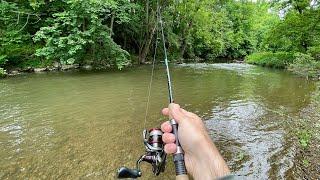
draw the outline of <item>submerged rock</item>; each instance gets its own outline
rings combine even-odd
[[[42,72],[47,70],[47,68],[34,68],[34,72],[37,73]]]
[[[58,68],[51,66],[47,66],[46,70],[49,71],[53,71],[60,70]]]
[[[34,68],[33,68],[29,66],[25,68],[21,71],[25,72],[29,72],[27,73],[34,72]]]
[[[75,67],[72,65],[62,65],[61,68],[61,70],[65,71],[68,70],[72,69]]]
[[[87,70],[92,70],[93,67],[90,65],[85,65],[81,67],[82,69]]]
[[[18,70],[14,70],[10,72],[9,71],[8,75],[16,75],[20,74]]]
[[[68,70],[75,69],[79,68],[79,64],[74,64],[70,65],[61,65],[61,70],[65,71]]]

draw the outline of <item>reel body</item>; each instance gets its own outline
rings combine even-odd
[[[158,128],[153,128],[148,131],[146,130],[143,131],[143,141],[146,151],[146,153],[139,158],[136,163],[136,169],[130,169],[125,167],[121,167],[118,171],[118,177],[119,179],[126,178],[136,178],[141,177],[142,174],[140,169],[141,165],[142,162],[146,162],[152,165],[152,170],[153,174],[158,175],[165,170],[166,160],[167,155],[164,151],[164,144],[162,140],[162,138],[163,132]]]

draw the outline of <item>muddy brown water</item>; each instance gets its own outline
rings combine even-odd
[[[141,139],[144,117],[147,91],[151,66],[143,66],[122,71],[94,72],[75,72],[35,74],[24,75],[0,80],[0,179],[114,179],[116,170],[120,166],[134,166],[136,160],[144,151]],[[291,117],[298,117],[307,108],[311,101],[311,95],[316,89],[314,82],[309,82],[282,71],[268,69],[242,64],[187,64],[172,66],[172,72],[175,100],[188,110],[196,113],[203,118],[213,139],[216,143],[234,173],[250,179],[277,179],[287,177],[294,162],[295,150],[291,142],[285,137],[290,125]],[[166,120],[160,113],[161,108],[166,107],[168,99],[167,95],[166,78],[163,67],[159,65],[156,69],[147,126],[156,127]],[[155,178],[152,174],[149,166],[143,165],[143,179],[174,179],[173,163],[169,158],[166,172]]]

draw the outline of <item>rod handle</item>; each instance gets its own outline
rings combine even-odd
[[[184,154],[182,153],[177,153],[175,154],[174,155],[173,159],[174,161],[176,174],[177,176],[180,175],[186,175],[187,173],[186,166],[185,168]],[[182,147],[178,147],[178,149],[180,148]]]
[[[184,153],[179,141],[178,134],[178,125],[174,119],[173,118],[170,122],[172,126],[172,132],[175,136],[176,140],[177,151],[173,156],[174,163],[175,165],[175,169],[177,177],[184,176],[188,177],[187,175],[187,171],[185,166]]]
[[[176,178],[176,180],[189,180],[189,179],[188,175],[177,175]]]

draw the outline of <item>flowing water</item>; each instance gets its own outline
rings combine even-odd
[[[0,80],[0,179],[114,179],[117,168],[124,165],[133,168],[138,157],[145,151],[141,140],[145,111],[146,98],[151,66],[143,66],[122,71],[94,72],[60,72],[44,74],[31,74]],[[292,117],[299,117],[302,111],[309,106],[312,94],[316,88],[315,84],[296,77],[286,72],[239,64],[187,64],[172,67],[175,101],[188,110],[196,113],[203,118],[213,139],[222,153],[234,173],[245,176],[249,179],[278,179],[290,176],[294,160],[295,150],[290,141],[286,136]],[[156,127],[167,119],[160,114],[160,109],[166,106],[168,100],[167,96],[166,77],[162,66],[156,68],[148,118],[147,127]],[[166,172],[155,179],[174,179],[174,173],[171,159],[169,159]],[[149,165],[143,165],[143,179],[149,179],[154,178]]]

